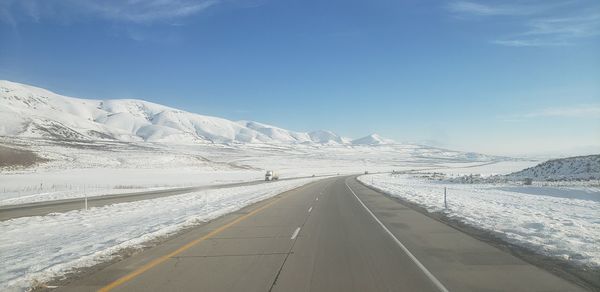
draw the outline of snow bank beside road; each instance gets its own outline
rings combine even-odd
[[[125,248],[139,246],[148,240],[173,233],[179,230],[239,209],[243,207],[313,181],[317,179],[300,179],[288,181],[280,181],[266,184],[196,192],[157,199],[118,204],[97,208],[93,208],[88,211],[74,211],[43,216],[19,218],[0,222],[0,291],[18,291],[26,289],[34,283],[47,281],[53,277],[61,275],[73,268],[90,266],[107,259],[116,252]]]
[[[89,197],[94,196],[173,188],[213,185],[258,180],[264,179],[264,172],[255,170],[214,170],[203,168],[171,167],[173,168],[140,169],[128,168],[101,168],[73,169],[46,171],[40,171],[28,173],[18,173],[0,174],[0,205],[10,205],[55,200]]]
[[[573,196],[573,190],[565,190],[566,194],[561,197],[556,194],[558,188],[552,188],[551,193],[547,196],[539,186],[534,191],[526,193],[521,189],[513,191],[509,188],[500,188],[494,185],[456,184],[448,184],[407,176],[392,176],[388,174],[378,174],[358,177],[361,182],[379,189],[389,194],[418,204],[433,212],[439,211],[472,226],[492,231],[510,242],[547,255],[566,259],[585,266],[600,267],[600,203],[597,199],[600,195],[600,189],[587,188]],[[448,209],[444,209],[443,187],[448,187]],[[586,192],[589,197],[583,197]]]

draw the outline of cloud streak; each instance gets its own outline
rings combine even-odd
[[[600,13],[597,14],[574,17],[550,18],[545,18],[535,19],[527,23],[529,30],[506,39],[493,41],[498,44],[512,46],[555,46],[572,45],[576,40],[595,37],[600,35]]]
[[[580,40],[596,37],[600,35],[600,4],[592,1],[564,1],[549,0],[547,1],[530,1],[526,3],[510,1],[504,1],[500,4],[483,3],[472,1],[455,1],[448,4],[447,9],[454,15],[464,20],[470,19],[494,21],[499,19],[505,23],[507,18],[522,30],[500,36],[489,42],[499,45],[517,47],[563,46],[576,44]]]
[[[106,18],[118,20],[129,21],[138,23],[151,22],[159,20],[166,20],[185,17],[198,13],[218,3],[218,0],[176,1],[157,0],[147,1],[142,1],[138,0],[132,1],[94,1],[90,0],[84,1],[79,0],[74,2],[83,9],[100,15]]]
[[[20,21],[31,21],[38,22],[45,19],[72,19],[93,16],[108,20],[137,23],[141,24],[179,19],[199,13],[221,2],[218,0],[107,0],[103,1],[98,0],[6,0],[0,4],[0,18],[3,22],[15,25]]]
[[[600,119],[600,104],[584,104],[580,105],[559,107],[554,107],[539,109],[526,113],[501,117],[502,120],[509,122],[519,122],[530,119],[543,118],[559,118],[596,119]]]
[[[580,105],[568,107],[561,107],[549,108],[543,109],[525,114],[522,116],[526,118],[549,117],[579,118],[600,118],[600,104],[596,105]]]
[[[448,4],[448,9],[452,12],[460,14],[472,15],[479,16],[509,16],[528,15],[534,13],[542,7],[531,6],[515,5],[491,5],[468,1],[456,1]]]

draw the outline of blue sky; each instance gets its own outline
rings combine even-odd
[[[122,0],[6,0],[0,3],[0,78],[40,86],[65,95],[88,98],[139,98],[207,115],[259,121],[298,131],[329,129],[349,137],[359,137],[374,132],[399,141],[416,141],[456,149],[510,155],[600,153],[600,3],[596,0],[456,1],[256,0],[150,0],[146,1]]]

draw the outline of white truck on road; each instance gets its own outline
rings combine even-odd
[[[265,181],[269,181],[278,180],[279,178],[278,174],[275,172],[271,170],[267,170],[265,176]]]

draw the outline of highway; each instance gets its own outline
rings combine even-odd
[[[119,203],[130,202],[142,200],[146,200],[198,191],[245,186],[267,183],[263,180],[243,182],[190,187],[176,188],[160,190],[146,191],[106,195],[88,197],[88,208],[97,207]],[[71,199],[66,199],[38,202],[24,204],[0,206],[0,221],[23,217],[46,215],[52,213],[57,213],[66,212],[79,209],[83,209],[85,205],[84,198],[73,198]],[[284,178],[279,180],[287,180],[300,179],[309,177],[294,177],[290,178]]]
[[[118,262],[84,273],[75,279],[49,284],[58,286],[54,291],[584,291],[580,287],[444,224],[428,217],[360,184],[354,177],[337,177],[323,179],[237,211],[173,237],[160,244]]]

